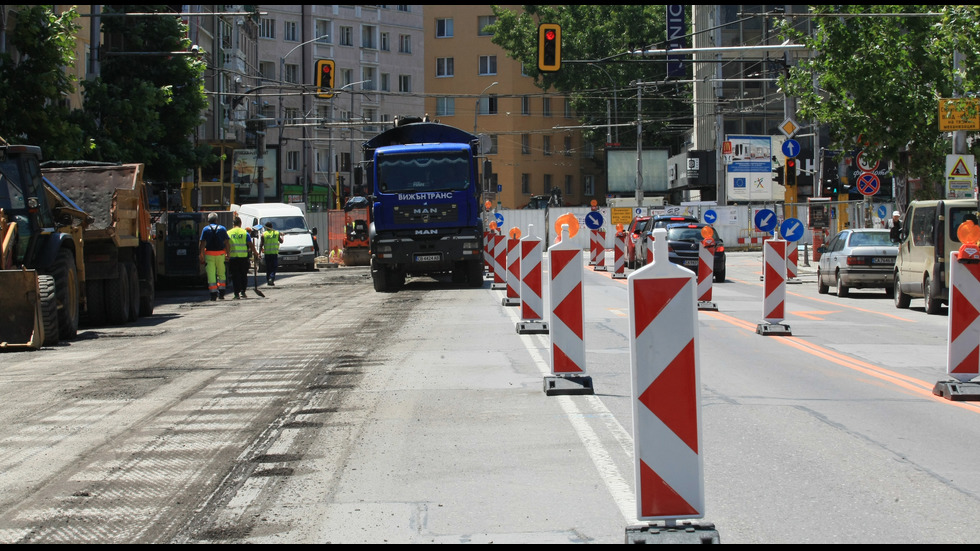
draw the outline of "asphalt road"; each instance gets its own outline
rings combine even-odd
[[[366,267],[281,274],[275,288],[262,287],[267,297],[210,303],[204,290],[164,290],[152,316],[126,327],[83,329],[78,340],[40,351],[0,355],[0,542],[77,543],[374,543],[621,543],[635,516],[626,284],[587,269],[585,275],[587,369],[595,383],[595,396],[545,396],[542,379],[549,373],[549,335],[517,335],[518,309],[501,306],[502,290],[466,289],[420,277],[395,294],[374,293]],[[929,389],[945,374],[946,315],[927,316],[918,300],[910,310],[897,310],[880,290],[854,291],[848,299],[816,294],[811,268],[787,288],[788,338],[756,335],[762,307],[761,253],[731,253],[727,281],[713,288],[719,312],[699,312],[699,327],[706,521],[714,524],[723,543],[970,542],[978,516],[977,406],[935,398]]]

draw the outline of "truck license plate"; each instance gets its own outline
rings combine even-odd
[[[441,260],[441,254],[418,254],[414,256],[416,262],[433,262]]]
[[[683,265],[687,267],[697,267],[698,263],[698,260],[684,260]]]
[[[185,249],[177,249],[176,251],[176,255],[179,256],[186,256],[187,252],[187,250]]]

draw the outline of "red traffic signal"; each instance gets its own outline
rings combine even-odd
[[[317,97],[326,99],[333,97],[334,79],[334,72],[335,64],[333,60],[318,60],[316,64],[316,72],[315,81],[317,90],[316,91]]]
[[[797,167],[797,162],[796,158],[786,158],[784,168],[785,168],[784,181],[784,186],[797,186],[797,176],[798,172]]]
[[[549,23],[547,24],[541,24],[538,29],[538,69],[543,72],[552,72],[560,70],[561,60],[561,25]]]

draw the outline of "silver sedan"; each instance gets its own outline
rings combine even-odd
[[[818,250],[821,254],[817,273],[818,293],[827,294],[830,286],[836,286],[837,296],[847,296],[850,288],[883,288],[890,297],[894,290],[893,270],[898,251],[898,244],[891,241],[889,230],[865,229],[851,229],[840,232]]]

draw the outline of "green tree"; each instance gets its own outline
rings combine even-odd
[[[628,55],[635,48],[664,47],[666,38],[666,9],[661,5],[525,5],[522,12],[493,6],[496,22],[487,30],[493,33],[492,41],[506,51],[508,56],[522,63],[526,72],[543,91],[555,90],[570,97],[573,108],[584,125],[602,126],[607,124],[607,102],[617,96],[618,116],[614,123],[631,123],[637,119],[637,87],[630,82],[659,82],[657,86],[644,86],[642,97],[644,144],[650,146],[679,146],[683,132],[689,129],[692,114],[689,85],[670,82],[666,76],[666,65],[660,60],[644,60]],[[539,23],[558,23],[562,29],[561,55],[563,63],[559,72],[543,73],[537,69],[537,28]],[[624,127],[619,129],[620,142],[625,146],[636,146],[636,128]],[[606,128],[594,128],[585,132],[586,138],[597,144],[605,143]]]
[[[951,142],[938,126],[938,100],[978,90],[980,43],[977,39],[977,29],[980,25],[980,9],[976,6],[863,5],[859,6],[812,6],[812,13],[818,17],[815,34],[807,35],[797,32],[790,21],[783,21],[782,32],[785,37],[802,41],[814,54],[790,69],[788,79],[780,79],[785,93],[798,97],[798,114],[802,120],[816,120],[829,126],[833,148],[848,152],[861,149],[875,157],[896,161],[896,173],[923,179],[926,195],[934,195],[942,187],[945,155],[952,152]],[[954,73],[953,51],[963,52],[962,72]]]
[[[15,23],[7,29],[9,46],[0,56],[0,136],[12,143],[17,142],[41,146],[44,158],[62,158],[75,156],[80,150],[83,140],[82,131],[63,100],[64,96],[75,91],[73,79],[64,68],[74,66],[74,37],[78,27],[74,22],[78,15],[74,8],[59,14],[54,14],[49,6],[24,6],[16,12]]]
[[[116,15],[134,12],[168,13],[172,10],[166,6],[135,5],[131,6],[106,6],[102,20],[102,29],[106,40],[100,77],[84,84],[85,96],[84,109],[89,121],[88,129],[94,144],[90,157],[99,160],[145,163],[147,179],[172,182],[181,180],[187,171],[216,161],[210,147],[189,141],[208,106],[202,77],[206,68],[203,58],[184,54],[170,54],[166,52],[186,52],[191,48],[186,25],[175,15]]]

